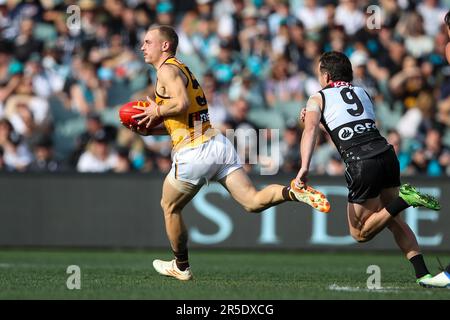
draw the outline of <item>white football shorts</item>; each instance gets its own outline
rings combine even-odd
[[[173,177],[177,180],[187,182],[196,185],[201,185],[206,182],[220,180],[236,170],[242,167],[241,162],[233,145],[225,136],[219,133],[206,142],[196,147],[181,149],[173,154],[171,171],[169,173],[169,177]]]

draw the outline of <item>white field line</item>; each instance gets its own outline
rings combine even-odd
[[[13,264],[7,263],[0,263],[0,268],[10,268],[14,265]]]
[[[401,289],[400,288],[394,287],[383,287],[379,289],[372,289],[356,287],[342,286],[340,286],[336,284],[333,284],[328,287],[328,289],[333,291],[354,292],[378,292],[382,293],[391,292],[399,292],[397,291]]]

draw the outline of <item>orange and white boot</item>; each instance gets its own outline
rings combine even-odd
[[[290,190],[291,196],[300,202],[304,202],[320,212],[327,213],[330,211],[330,204],[325,195],[321,192],[317,190],[312,187],[305,184],[301,185],[296,185],[296,179],[293,179],[290,184]]]

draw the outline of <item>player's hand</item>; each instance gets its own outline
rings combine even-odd
[[[143,111],[142,113],[131,116],[135,119],[139,118],[143,118],[142,119],[138,121],[138,125],[140,126],[144,124],[146,128],[148,128],[153,120],[154,119],[158,117],[157,112],[157,108],[158,106],[155,101],[154,101],[149,97],[147,95],[147,99],[150,105],[148,107],[134,106],[132,107]]]
[[[301,168],[298,173],[295,182],[296,186],[300,188],[304,186],[307,183],[308,179],[308,171],[307,169]]]
[[[303,108],[301,111],[300,115],[300,119],[303,123],[305,120],[306,112],[306,108]]]

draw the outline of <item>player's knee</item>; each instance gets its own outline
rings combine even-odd
[[[259,213],[263,210],[262,209],[255,207],[244,207],[247,213]]]
[[[164,213],[165,214],[169,214],[175,210],[175,206],[169,202],[168,202],[163,199],[165,198],[161,199],[161,207]]]
[[[244,204],[244,206],[243,206],[246,211],[246,212],[251,213],[259,213],[264,210],[263,209],[259,204],[255,202],[251,202],[251,203]]]
[[[363,232],[359,230],[357,231],[351,231],[351,235],[353,238],[353,239],[359,243],[363,243],[368,241],[372,238],[370,238]]]
[[[160,205],[164,212],[167,210],[165,210],[167,206],[166,204],[166,201],[162,198],[160,202]]]
[[[366,237],[360,236],[356,237],[353,238],[359,243],[364,243],[369,241],[371,239]]]

